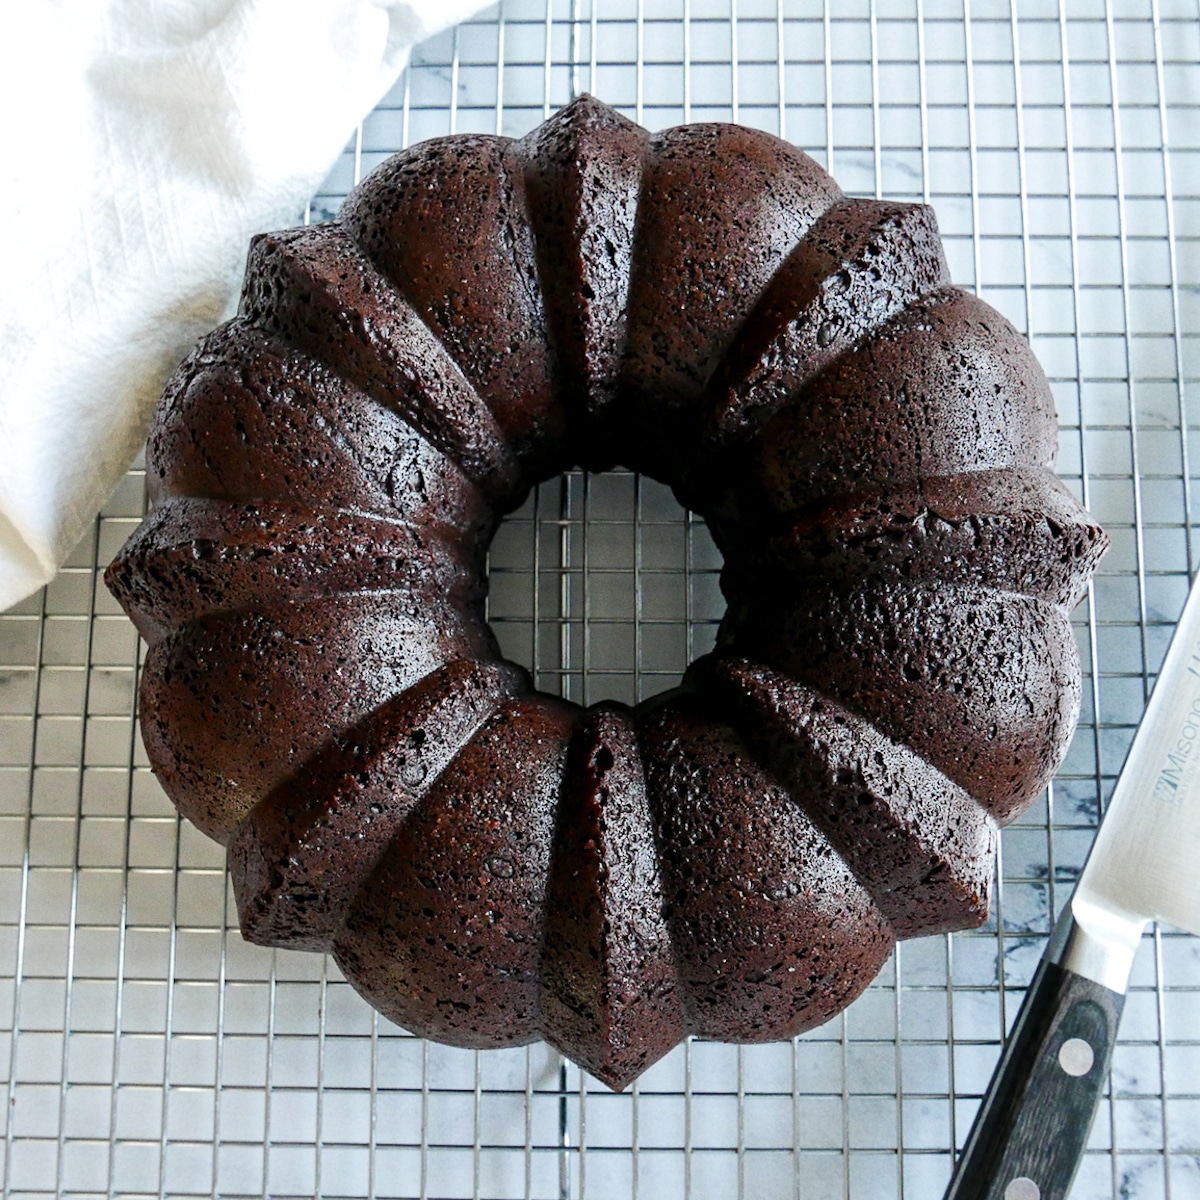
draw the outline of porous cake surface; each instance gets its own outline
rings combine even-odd
[[[873,979],[897,939],[973,926],[986,917],[997,830],[1031,803],[1063,758],[1079,710],[1080,664],[1066,614],[1081,597],[1107,539],[1051,472],[1057,426],[1048,384],[1025,342],[996,311],[951,284],[930,208],[847,198],[812,159],[765,132],[701,124],[651,134],[585,95],[520,141],[474,134],[431,140],[393,157],[353,191],[336,222],[260,237],[252,244],[239,316],[210,335],[175,372],[157,411],[146,458],[153,511],[110,567],[106,580],[149,644],[140,694],[144,738],[155,773],[182,813],[227,847],[243,931],[253,942],[331,951],[349,980],[380,1012],[417,1033],[462,1046],[504,1046],[545,1038],[611,1086],[622,1087],[689,1033],[745,1042],[790,1037],[835,1015]],[[645,470],[706,519],[725,558],[726,613],[714,652],[691,665],[680,689],[638,705],[577,706],[535,691],[525,670],[503,660],[484,618],[486,549],[499,522],[538,483],[572,466]]]

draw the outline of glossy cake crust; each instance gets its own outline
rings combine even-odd
[[[182,813],[227,846],[244,934],[254,942],[332,951],[351,983],[382,1013],[415,1032],[462,1046],[504,1046],[543,1037],[613,1087],[622,1087],[689,1033],[748,1042],[788,1037],[829,1019],[870,983],[897,939],[978,925],[987,911],[997,828],[1028,806],[1062,759],[1078,712],[1081,672],[1068,622],[1107,540],[1051,473],[1057,431],[1049,388],[1026,343],[998,313],[951,285],[930,208],[847,198],[813,160],[773,136],[728,125],[692,125],[651,134],[585,95],[520,141],[471,134],[431,140],[393,157],[352,192],[337,222],[260,237],[252,245],[239,315],[205,340],[172,377],[155,418],[146,461],[153,511],[110,568],[106,580],[149,644],[140,709],[153,770]],[[573,465],[645,470],[705,517],[724,556],[727,611],[714,653],[693,664],[680,689],[638,705],[577,706],[536,692],[524,670],[502,660],[483,616],[486,548],[499,522],[539,482]]]

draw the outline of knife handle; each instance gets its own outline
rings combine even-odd
[[[1040,964],[951,1181],[945,1200],[1064,1200],[1075,1177],[1109,1071],[1124,995],[1044,959]]]

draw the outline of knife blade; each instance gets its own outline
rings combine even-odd
[[[1078,883],[1054,929],[953,1174],[945,1200],[1063,1200],[1071,1189],[1107,1078],[1123,1003],[1137,949],[1148,922],[1156,920],[1200,934],[1200,637],[1200,583],[1192,587],[1156,683]]]

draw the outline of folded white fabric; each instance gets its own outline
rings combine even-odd
[[[393,84],[414,44],[482,7],[482,0],[26,0],[0,13],[0,494],[0,610],[30,594],[54,575],[136,454],[165,377],[194,341],[229,312],[252,233],[299,223],[303,209],[361,119]]]

